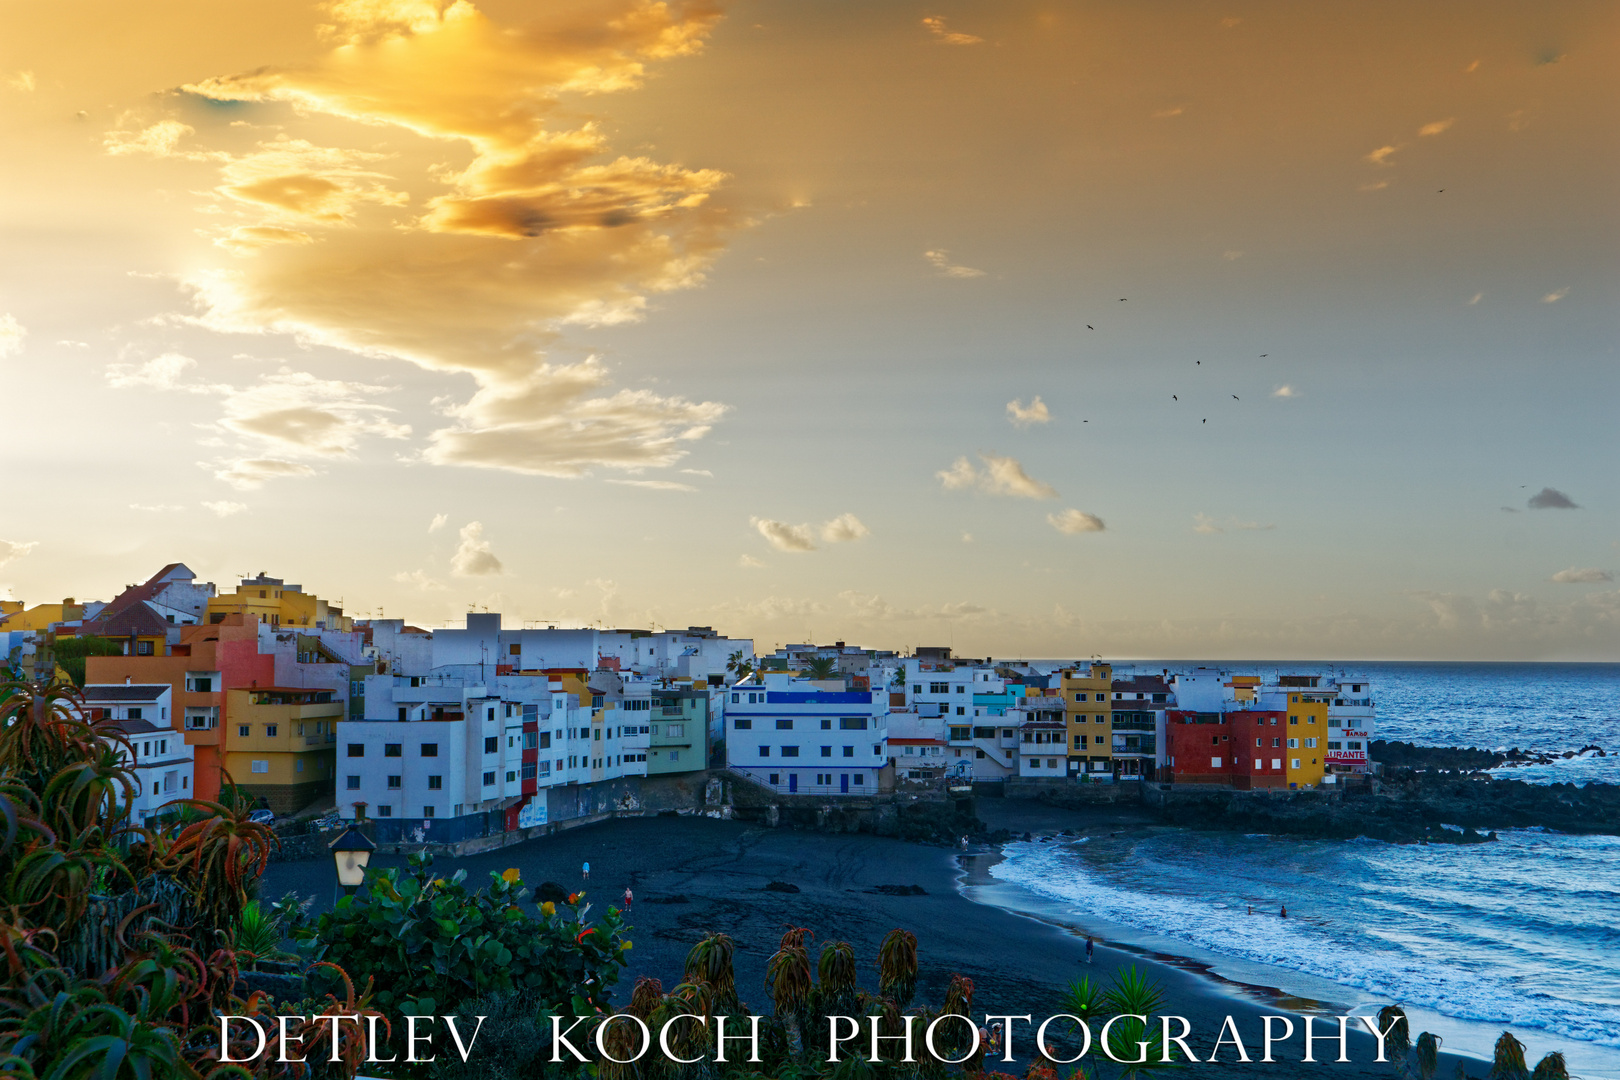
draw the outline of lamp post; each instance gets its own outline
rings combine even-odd
[[[353,896],[364,881],[365,871],[376,845],[351,825],[336,839],[329,846],[334,858],[338,883],[343,889],[345,895]]]

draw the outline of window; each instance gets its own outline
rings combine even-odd
[[[507,770],[505,776],[505,782],[510,783],[517,781],[517,774],[515,770]]]
[[[538,732],[533,731],[523,733],[523,750],[538,749]]]
[[[1220,742],[1219,736],[1211,736],[1212,744],[1216,745]]]
[[[1274,748],[1278,748],[1281,741],[1279,737],[1273,737],[1271,745]]]
[[[402,744],[394,743],[385,743],[384,757],[398,758],[402,756]]]
[[[427,785],[429,790],[442,790],[442,775],[429,775],[427,779]]]
[[[250,765],[250,769],[252,773],[259,774],[264,774],[268,773],[268,760],[264,759],[252,759]]]
[[[408,709],[404,706],[400,706],[398,709],[398,713],[397,718],[399,722],[406,722],[408,719]]]
[[[881,756],[882,752],[882,748],[881,744],[874,744],[873,749],[873,754],[876,756]],[[960,752],[958,752],[958,756],[960,756]]]
[[[1343,749],[1343,744],[1339,741],[1333,740],[1329,740],[1325,748],[1330,751],[1335,751]]]
[[[267,737],[274,738],[278,736],[278,724],[266,724],[265,727],[266,728],[265,733]]]
[[[1222,758],[1218,756],[1211,757],[1211,768],[1222,768]]]
[[[438,757],[438,743],[422,743],[420,746],[420,757]]]
[[[1289,738],[1287,744],[1290,749],[1298,748],[1299,744],[1299,740],[1296,738]]]
[[[665,737],[678,738],[684,737],[684,724],[665,724]]]
[[[238,726],[238,736],[245,738],[250,736],[250,725],[243,724]]]
[[[521,768],[521,776],[523,780],[533,780],[537,778],[538,774],[538,763],[525,763]]]
[[[766,758],[770,756],[770,746],[758,746],[758,753],[761,758]]]
[[[1346,744],[1346,748],[1350,750],[1354,750],[1358,751],[1364,748],[1361,741],[1351,741]]]
[[[347,757],[352,758],[363,758],[365,755],[365,744],[359,744],[351,743],[347,745]]]
[[[736,704],[740,703],[739,701],[740,695],[737,693],[732,693],[731,696],[731,703]]]
[[[791,718],[784,719],[780,718],[775,721],[776,730],[791,730],[793,727],[793,722]]]
[[[864,776],[860,774],[855,774],[852,779],[852,782],[857,785],[862,785],[864,782]]]
[[[1101,724],[1105,722],[1105,715],[1102,713],[1098,713],[1094,715],[1093,719],[1095,723]]]
[[[821,746],[821,752],[820,757],[829,758],[832,756],[832,746]]]
[[[539,733],[539,744],[538,748],[545,749],[549,749],[551,745],[552,734],[549,730]]]
[[[843,730],[865,730],[868,726],[866,717],[846,717],[840,719],[840,728]]]
[[[360,776],[351,774],[346,777],[346,790],[358,790],[360,787]]]
[[[799,756],[799,747],[795,745],[793,746],[781,746],[781,756],[786,758]]]
[[[848,758],[854,758],[854,750],[853,746],[843,746],[843,757]]]
[[[949,693],[949,684],[942,682],[931,682],[929,685],[929,692],[933,694],[944,694]]]
[[[136,655],[145,656],[149,656],[153,655],[153,642],[149,641],[137,641]]]
[[[593,741],[601,741],[603,728],[598,727],[593,727],[592,732],[592,736]]]
[[[969,739],[970,728],[966,726],[953,726],[949,728],[949,737],[951,741],[965,741]]]
[[[966,687],[963,685],[957,685],[955,688],[955,693],[959,695],[966,693]]]
[[[376,807],[376,812],[378,817],[392,817],[392,806],[387,804],[381,804]]]
[[[1104,742],[1104,736],[1098,735],[1094,737],[1094,745],[1102,745]]]
[[[769,774],[769,783],[772,785],[778,785],[780,782],[780,774]]]
[[[521,645],[518,643],[513,643],[509,645],[508,653],[512,656],[519,656],[521,652]]]
[[[823,730],[831,730],[832,724],[830,718],[824,718],[820,720],[820,728]]]
[[[973,739],[989,739],[995,737],[995,728],[991,727],[980,727],[976,726],[972,730]]]
[[[1306,748],[1317,748],[1317,738],[1311,737],[1313,738],[1305,738],[1305,744]]]
[[[425,806],[423,810],[423,817],[426,819],[431,819],[435,817],[435,808],[432,806]]]
[[[1296,769],[1300,769],[1300,759],[1295,757],[1292,761],[1292,768]]]
[[[208,675],[195,675],[187,673],[185,688],[187,692],[208,693],[213,692],[213,678]]]
[[[401,788],[402,784],[402,778],[398,775],[391,775],[387,777],[387,788],[391,790],[396,790]]]
[[[738,717],[734,719],[734,730],[749,730],[753,727],[751,718]],[[737,696],[733,695],[734,699]]]
[[[1074,747],[1079,748],[1084,745],[1085,737],[1083,734],[1077,734],[1073,736]]]
[[[915,684],[912,689],[914,694],[922,694],[922,686],[919,684]]]
[[[499,749],[498,738],[493,736],[484,738],[484,753],[489,754],[497,753]]]
[[[1296,725],[1299,723],[1299,719],[1297,715],[1290,715],[1289,719],[1290,725]]]

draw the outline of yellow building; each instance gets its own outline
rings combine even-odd
[[[1259,676],[1232,676],[1227,685],[1232,691],[1232,700],[1240,704],[1251,704],[1257,702],[1260,685],[1262,680]]]
[[[1285,778],[1289,787],[1314,787],[1321,783],[1325,770],[1328,709],[1333,695],[1323,692],[1301,692],[1290,690],[1287,695],[1287,755],[1285,759]]]
[[[40,604],[28,609],[19,602],[0,602],[0,631],[13,632],[42,632],[59,623],[78,621],[84,619],[84,605],[76,603],[73,598],[67,598],[58,604]]]
[[[264,801],[278,814],[294,813],[334,790],[337,726],[345,708],[332,689],[264,687],[226,690],[226,721],[229,727],[224,767],[240,790]]]
[[[260,572],[256,577],[242,580],[234,592],[221,594],[208,600],[208,622],[219,623],[229,614],[253,614],[263,623],[272,627],[305,627],[347,632],[352,630],[352,620],[341,608],[302,590],[300,585],[288,583]]]
[[[1112,676],[1111,664],[1093,663],[1085,669],[1066,669],[1061,672],[1062,695],[1065,705],[1069,742],[1068,753],[1069,775],[1078,776],[1081,772],[1112,773],[1112,745],[1111,708],[1109,701]]]

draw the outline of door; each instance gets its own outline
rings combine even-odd
[[[848,774],[840,774],[840,792],[846,795],[849,791],[849,778]]]
[[[790,793],[795,793],[797,790],[797,773],[788,773],[788,789]]]

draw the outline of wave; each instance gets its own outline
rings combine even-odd
[[[1391,926],[1346,927],[1337,919],[1333,928],[1304,918],[1278,919],[1273,913],[1247,915],[1245,899],[1216,899],[1182,887],[1149,891],[1112,884],[1082,862],[1068,846],[1013,843],[1004,848],[1005,859],[990,869],[991,876],[1098,917],[1233,958],[1296,971],[1364,991],[1378,1000],[1428,1008],[1456,1018],[1540,1029],[1583,1042],[1620,1048],[1620,1015],[1613,1006],[1561,997],[1522,983],[1529,978],[1556,980],[1556,967],[1569,958],[1541,931],[1529,938],[1532,949],[1540,937],[1542,969],[1513,960],[1522,949],[1492,932],[1451,917],[1435,920],[1428,900],[1399,895],[1381,898],[1409,911],[1383,910]],[[1183,844],[1171,880],[1180,883],[1198,880]],[[1301,893],[1311,887],[1305,875],[1294,879]],[[1207,893],[1222,891],[1218,870]]]

